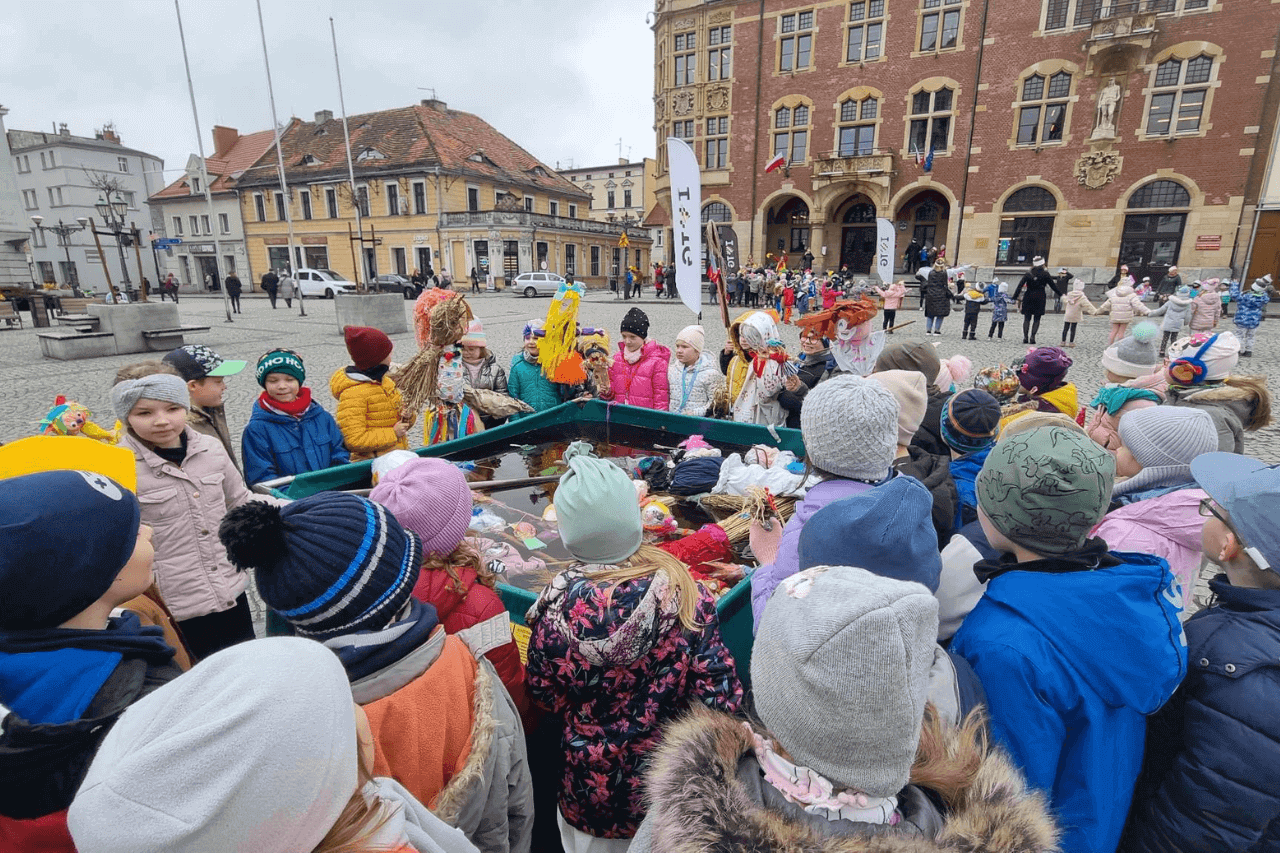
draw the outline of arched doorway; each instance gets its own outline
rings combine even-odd
[[[1171,265],[1176,265],[1179,256],[1187,214],[1191,202],[1190,193],[1180,184],[1172,180],[1160,179],[1146,184],[1132,194],[1128,204],[1130,212],[1126,214],[1117,264],[1127,264],[1136,280],[1140,282],[1144,276],[1149,276],[1154,284],[1158,284]]]
[[[875,262],[877,244],[876,239],[876,207],[866,195],[859,194],[852,197],[838,213],[841,226],[841,246],[839,263],[842,269],[846,267],[850,273],[860,275],[869,274]]]
[[[793,196],[781,201],[768,209],[767,213],[765,250],[778,258],[785,254],[795,258],[803,254],[810,244],[809,206],[803,199]]]
[[[945,244],[949,223],[950,204],[945,196],[935,190],[924,190],[913,196],[900,207],[897,219],[908,224],[908,247],[913,240],[917,247],[936,248]],[[918,257],[913,259],[907,271],[915,270],[921,263]]]
[[[1006,199],[1002,207],[1000,233],[995,266],[1029,266],[1036,255],[1049,260],[1057,203],[1055,196],[1044,187],[1030,186],[1017,190]]]

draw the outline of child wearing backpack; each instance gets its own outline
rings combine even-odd
[[[554,577],[525,616],[532,633],[528,649],[528,679],[531,698],[560,717],[564,766],[557,817],[565,851],[625,851],[644,814],[641,771],[665,724],[700,704],[731,713],[740,709],[744,693],[732,657],[720,634],[714,598],[696,583],[685,565],[660,549],[642,544],[643,528],[632,482],[622,470],[575,443],[565,454],[569,466],[555,495],[561,539],[577,563]]]
[[[264,390],[256,402],[242,436],[242,456],[244,460],[246,483],[250,485],[280,477],[299,474],[350,462],[350,457],[335,419],[319,403],[312,400],[311,388],[304,386],[306,375],[301,355],[289,350],[277,349],[263,355],[256,364],[255,379]]]

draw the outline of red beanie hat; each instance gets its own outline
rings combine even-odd
[[[368,327],[346,326],[343,331],[346,347],[355,367],[360,370],[368,370],[382,363],[393,351],[393,343],[386,334],[376,328]]]

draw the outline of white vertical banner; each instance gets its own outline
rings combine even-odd
[[[893,276],[893,268],[895,256],[895,234],[893,224],[888,218],[877,218],[877,243],[876,272],[883,284],[887,285],[891,283]]]
[[[701,194],[699,166],[692,148],[682,139],[667,137],[667,146],[673,234],[673,254],[676,265],[676,285],[682,301],[695,314],[701,314]]]

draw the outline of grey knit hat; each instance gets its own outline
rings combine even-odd
[[[876,483],[887,477],[896,453],[898,429],[899,405],[892,393],[879,383],[857,375],[840,375],[818,385],[806,397],[801,413],[801,430],[809,462],[817,469],[839,477]]]
[[[1082,432],[1051,424],[1004,435],[991,451],[975,481],[978,506],[1001,535],[1041,556],[1061,556],[1077,550],[1086,542],[1090,531],[1107,511],[1114,481],[1115,458]]]
[[[784,580],[769,600],[757,630],[750,670],[759,718],[796,763],[815,770],[832,782],[878,798],[896,795],[907,783],[919,741],[930,670],[934,660],[938,623],[938,601],[923,585],[879,576],[859,568],[842,566],[809,568]]]
[[[1153,372],[1162,361],[1158,347],[1160,335],[1159,329],[1151,320],[1136,323],[1128,336],[1104,350],[1100,364],[1107,370],[1118,375],[1130,378],[1137,378]]]
[[[126,423],[129,414],[140,398],[174,403],[186,409],[190,409],[190,395],[186,383],[181,377],[170,374],[156,373],[137,379],[125,380],[116,384],[111,391],[112,408],[118,420]]]
[[[1195,481],[1189,466],[1196,457],[1218,450],[1218,435],[1213,419],[1206,410],[1192,407],[1152,406],[1125,413],[1120,419],[1118,431],[1121,442],[1142,469],[1132,477],[1114,485],[1113,496],[1165,486],[1189,484]]]

